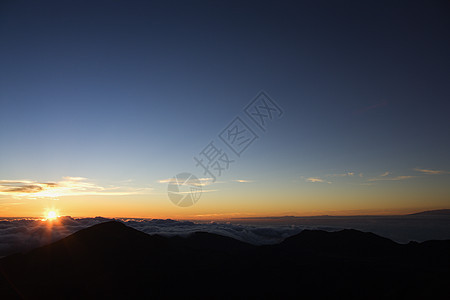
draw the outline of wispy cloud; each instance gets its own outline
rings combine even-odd
[[[442,170],[438,170],[426,169],[415,168],[414,170],[418,172],[420,172],[429,175],[437,175],[450,174],[450,172]]]
[[[383,176],[385,177],[380,177],[368,179],[368,181],[372,181],[370,182],[377,181],[397,181],[404,180],[416,177],[417,176],[404,175],[402,176],[391,177]]]
[[[73,177],[67,176],[69,177],[64,177],[62,178],[68,181],[84,181],[88,179],[84,177]]]
[[[197,193],[203,193],[216,192],[220,190],[217,189],[201,189],[199,190],[194,191]],[[192,191],[178,191],[177,194],[192,194]]]
[[[57,185],[56,183],[40,183],[28,180],[0,180],[0,194],[28,194],[37,193],[44,190],[49,187],[53,187]]]
[[[189,177],[182,182],[180,182],[178,178],[171,178],[159,180],[157,181],[160,183],[176,184],[178,185],[185,184],[197,186],[205,186],[213,184],[211,183],[219,183],[218,181],[214,182],[213,182],[213,178],[198,178],[198,181]]]
[[[23,198],[34,198],[51,197],[53,198],[67,196],[96,195],[107,195],[112,196],[138,194],[145,193],[151,191],[151,188],[138,188],[114,186],[103,187],[94,183],[83,177],[63,177],[62,181],[54,182],[42,182],[27,180],[0,180],[0,195],[5,195]]]
[[[331,182],[326,181],[323,179],[315,177],[308,177],[310,178],[306,178],[307,183],[308,182],[315,183],[326,183],[330,184]]]
[[[333,174],[329,174],[325,176],[334,177],[342,177],[349,176],[353,176],[356,174],[353,172],[344,172],[346,173]]]
[[[159,183],[173,183],[177,182],[175,178],[170,178],[166,179],[158,180]]]
[[[232,181],[240,183],[251,183],[255,181],[251,180],[247,180],[239,179],[235,179],[237,180],[232,180]]]
[[[387,171],[377,177],[368,179],[369,182],[382,181],[397,181],[420,177],[420,175],[410,175],[394,176],[390,176],[393,174],[389,171]],[[423,169],[419,168],[415,168],[414,171],[419,172],[422,174],[429,175],[437,175],[450,174],[450,172],[442,170]]]

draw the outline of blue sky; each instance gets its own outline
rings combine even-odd
[[[201,175],[192,158],[223,130],[261,90],[266,91],[284,110],[283,117],[275,121],[226,173],[208,197],[220,204],[230,198],[241,199],[231,208],[217,209],[218,213],[252,213],[253,204],[241,208],[242,199],[260,199],[267,195],[281,195],[280,204],[269,204],[267,209],[276,213],[339,210],[342,200],[342,210],[437,207],[448,204],[449,156],[450,151],[448,114],[450,54],[448,4],[444,1],[379,1],[334,3],[326,1],[239,2],[197,1],[183,4],[175,2],[105,1],[6,1],[1,4],[0,89],[0,180],[59,182],[65,177],[83,177],[101,187],[124,188],[124,182],[136,189],[153,189],[148,198],[155,197],[172,205],[165,194],[165,185],[158,182],[185,170]],[[2,202],[5,214],[21,214],[20,205],[10,208],[7,203],[23,201],[5,191]],[[199,201],[187,214],[215,213],[214,205],[203,209]],[[390,199],[403,199],[397,207],[373,202],[388,194]],[[356,193],[352,201],[345,203],[348,190]],[[244,179],[253,182],[236,186],[235,179]],[[177,206],[162,213],[179,215]],[[134,202],[137,210],[142,200],[126,200],[122,203]],[[409,201],[408,197],[418,193],[422,198]],[[151,209],[145,204],[142,209],[151,216]],[[311,198],[321,198],[316,207]],[[327,206],[334,197],[340,200]]]

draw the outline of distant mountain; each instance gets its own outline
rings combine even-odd
[[[360,257],[373,256],[378,257],[384,254],[393,254],[399,245],[391,240],[379,236],[369,232],[363,232],[351,229],[346,229],[335,232],[330,232],[319,230],[304,230],[298,234],[285,239],[279,246],[280,247],[311,252],[325,254],[329,254],[333,255],[338,254],[343,256]]]
[[[374,215],[369,214],[355,215],[324,215],[302,216],[269,216],[247,217],[236,217],[231,219],[242,220],[262,220],[260,219],[269,220],[295,219],[303,219],[326,218],[349,218],[372,217],[396,217],[416,215],[443,215],[450,216],[450,209],[441,209],[437,210],[432,210],[403,215],[378,215],[374,214]]]
[[[137,297],[170,298],[178,297],[187,298],[318,298],[329,297],[346,299],[419,298],[447,299],[450,279],[450,241],[433,241],[402,245],[374,234],[351,230],[332,232],[305,230],[277,245],[255,246],[227,237],[199,231],[187,237],[167,237],[146,234],[115,221],[109,221],[81,230],[59,241],[24,254],[17,254],[0,259],[0,298],[52,299],[79,298],[128,298]]]
[[[434,210],[426,211],[410,214],[410,216],[422,216],[420,215],[427,216],[450,216],[450,209],[442,209],[438,210]]]

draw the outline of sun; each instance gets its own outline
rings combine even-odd
[[[58,218],[59,217],[56,211],[55,210],[51,210],[47,212],[46,215],[46,219],[49,220],[53,220]]]

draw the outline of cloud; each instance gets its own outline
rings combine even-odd
[[[432,239],[448,239],[450,235],[450,230],[447,222],[436,223],[422,217],[411,217],[399,218],[399,216],[377,216],[372,218],[368,216],[360,217],[349,217],[308,219],[308,225],[296,224],[291,219],[286,223],[278,225],[269,224],[274,220],[261,223],[266,225],[259,225],[223,223],[212,222],[208,223],[197,223],[189,221],[179,221],[168,219],[115,219],[133,228],[149,234],[157,234],[165,236],[187,236],[195,232],[202,231],[230,237],[249,243],[257,245],[276,244],[288,237],[296,234],[305,229],[317,229],[329,231],[333,231],[345,228],[352,228],[365,231],[369,231],[405,243],[411,240],[422,241]],[[0,257],[14,253],[25,252],[37,247],[56,241],[82,229],[113,219],[99,217],[93,218],[73,218],[66,215],[51,223],[37,219],[28,219],[24,218],[18,219],[10,218],[0,219]],[[298,218],[299,221],[304,222],[304,218]]]
[[[176,179],[174,178],[170,178],[168,179],[164,179],[157,181],[160,183],[175,183],[176,181]]]
[[[49,226],[46,221],[26,219],[9,219],[0,221],[0,257],[16,252],[25,251],[53,242],[79,230],[106,220],[102,218],[93,218],[81,220],[76,220],[69,217],[62,217],[59,223],[54,223],[54,226]]]
[[[418,177],[420,176],[408,175],[404,175],[400,176],[392,177],[391,176],[392,173],[389,171],[387,171],[377,177],[368,179],[368,181],[372,182],[379,181],[396,181],[405,180]],[[442,170],[423,169],[419,168],[415,168],[414,170],[423,174],[428,175],[439,175],[450,174],[450,172]]]
[[[242,183],[250,183],[255,182],[253,180],[249,180],[237,179],[238,180],[233,180],[231,181]]]
[[[154,219],[150,220],[146,219],[116,219],[131,227],[149,234],[157,234],[165,236],[187,236],[195,232],[202,231],[226,236],[257,245],[278,243],[287,237],[294,235],[306,228],[311,229],[311,226],[273,225],[260,226],[248,225],[241,225],[226,223],[217,223],[213,222],[204,224],[196,223],[188,221],[179,221],[168,219]],[[65,237],[77,231],[105,221],[113,220],[99,217],[93,218],[79,218],[65,217],[61,217],[50,226],[48,222],[36,219],[6,219],[0,220],[0,257],[14,253],[28,251],[32,249],[55,241]]]
[[[197,193],[201,193],[216,192],[220,190],[215,189],[200,189],[202,190],[198,190],[194,191]],[[192,194],[192,191],[178,191],[177,194]]]
[[[437,175],[450,174],[450,172],[441,170],[424,169],[417,168],[413,169],[418,172],[420,172],[429,175]]]
[[[104,187],[96,184],[83,177],[63,177],[63,180],[56,182],[40,182],[28,180],[0,180],[0,195],[5,195],[23,198],[61,197],[66,196],[95,195],[107,195],[111,196],[136,194],[148,192],[152,188],[137,188],[112,186]]]
[[[329,184],[332,182],[328,182],[320,178],[312,177],[310,177],[306,179],[307,182],[316,183],[329,183]]]
[[[397,181],[404,180],[416,177],[416,176],[407,175],[403,175],[394,177],[389,176],[392,174],[390,171],[387,171],[377,177],[368,179],[369,182],[382,181]]]
[[[416,177],[417,176],[407,176],[403,175],[405,176],[388,177],[374,178],[368,179],[368,181],[397,181],[404,180]]]
[[[87,180],[87,178],[81,177],[64,177],[62,178],[68,181],[82,181]]]
[[[404,180],[416,177],[414,176],[395,176],[397,177],[390,178],[390,180],[394,180],[395,181],[400,180]]]
[[[198,181],[194,180],[196,179],[191,179],[190,177],[182,182],[179,181],[179,178],[177,178],[173,177],[173,178],[164,179],[157,181],[160,183],[177,184],[175,185],[185,184],[197,186],[205,186],[213,184],[211,183],[219,183],[218,181],[214,182],[213,182],[213,178],[198,178]]]
[[[349,176],[353,176],[356,174],[353,172],[344,172],[346,173],[334,174],[329,174],[326,176],[333,177],[342,177]]]
[[[43,187],[39,185],[18,184],[5,184],[0,187],[0,192],[5,193],[36,193],[44,189],[43,188]]]
[[[318,177],[308,177],[306,178],[302,176],[301,178],[308,182],[315,183],[324,183],[331,184],[332,182],[322,178]],[[322,177],[328,178],[345,177],[351,177],[355,175],[355,172],[343,172],[345,173],[327,174]]]
[[[40,183],[27,180],[0,180],[0,195],[11,194],[24,194],[37,193],[43,190],[48,187],[54,187],[57,183]]]

